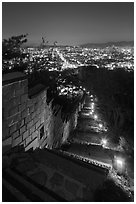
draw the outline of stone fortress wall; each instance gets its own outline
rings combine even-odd
[[[13,73],[3,77],[2,96],[2,130],[3,128],[2,136],[3,172],[7,172],[3,180],[9,184],[4,187],[8,189],[9,185],[17,188],[24,196],[28,197],[28,189],[40,197],[42,195],[38,193],[43,188],[42,196],[46,202],[47,189],[69,202],[76,201],[94,201],[95,190],[100,187],[107,178],[108,170],[101,167],[86,163],[75,158],[64,155],[54,149],[58,147],[67,140],[71,132],[76,128],[78,113],[83,105],[81,102],[75,111],[68,120],[63,120],[61,106],[55,104],[52,108],[53,101],[48,102],[47,97],[47,89],[43,88],[41,84],[28,91],[28,82],[26,77],[19,73]],[[37,147],[36,151],[31,152],[18,151],[18,147],[23,146],[26,151],[32,148],[34,151]],[[13,191],[14,187],[9,190],[13,195],[18,196],[18,193]],[[13,150],[13,154],[9,154],[12,147],[17,147],[17,149]],[[23,193],[20,187],[21,183],[24,187]],[[22,198],[20,197],[20,201],[25,201]],[[8,180],[8,176],[10,176],[11,180]],[[34,192],[33,189],[37,189]],[[47,194],[50,196],[53,194]]]
[[[52,100],[47,104],[47,88],[43,89],[42,85],[38,85],[30,90],[28,90],[28,81],[24,74],[20,73],[10,73],[3,76],[2,97],[2,137],[3,153],[7,152],[11,148],[19,145],[23,145],[26,151],[33,147],[33,149],[46,147],[50,148],[56,148],[60,146],[62,142],[64,143],[67,139],[71,131],[75,128],[77,121],[77,111],[73,114],[69,120],[67,121],[62,120],[61,113],[61,108],[59,105],[55,105],[52,109]]]

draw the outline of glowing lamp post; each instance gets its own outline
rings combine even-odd
[[[98,116],[96,115],[94,115],[94,119],[97,120],[98,118]]]
[[[99,127],[100,128],[104,127],[103,126],[100,122]]]
[[[121,174],[125,173],[126,167],[125,159],[124,158],[115,156],[114,159],[113,163],[113,167],[116,169],[117,173]]]
[[[101,142],[101,143],[104,148],[107,144],[107,139],[103,138]]]
[[[91,103],[91,108],[94,109],[94,103]]]

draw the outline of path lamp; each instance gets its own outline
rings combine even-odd
[[[91,108],[94,109],[94,103],[91,103]]]
[[[97,120],[98,118],[98,116],[96,115],[94,115],[94,119]]]
[[[101,142],[103,148],[104,147],[107,145],[107,139],[105,138],[103,138]]]
[[[102,128],[103,126],[100,122],[99,124],[99,128],[103,129]]]
[[[113,164],[113,168],[117,171],[117,173],[121,175],[121,174],[125,173],[126,169],[126,163],[124,158],[120,156],[114,156]]]

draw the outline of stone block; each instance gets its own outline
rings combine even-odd
[[[15,90],[20,89],[20,83],[21,82],[17,81],[15,83],[14,81],[11,85],[13,90],[14,89]]]
[[[25,145],[25,141],[22,141],[19,146],[22,146],[24,150]]]
[[[25,141],[26,146],[32,141],[31,136],[30,136],[26,138]]]
[[[29,131],[28,130],[24,132],[23,135],[23,140],[25,140],[29,135]]]
[[[24,92],[24,87],[20,87],[22,88],[16,89],[16,95],[22,95],[26,92]]]
[[[2,154],[4,154],[9,150],[12,148],[12,137],[10,137],[2,141]]]
[[[36,124],[36,129],[38,129],[41,123],[40,124],[40,119]]]
[[[14,123],[18,122],[21,118],[21,117],[20,113],[18,113],[14,115],[7,118],[7,123],[9,127],[13,125]]]
[[[17,124],[16,123],[14,124],[13,125],[9,127],[9,133],[10,135],[17,130]]]
[[[22,118],[26,118],[28,114],[27,109],[24,109],[22,113],[21,111],[21,116]]]
[[[39,144],[41,148],[45,148],[48,143],[47,136],[45,137],[41,140],[40,139]]]
[[[47,102],[47,98],[46,97],[42,99],[44,104],[48,103]]]
[[[38,103],[38,107],[41,107],[42,103],[42,100],[39,100]]]
[[[24,127],[23,125],[20,129],[20,134],[23,134],[25,132],[26,128],[25,124]]]
[[[2,95],[3,97],[7,95],[11,92],[11,87],[8,83],[7,85],[2,86]]]
[[[15,97],[10,100],[9,101],[9,106],[11,107],[15,107],[19,105],[21,103],[20,96],[17,96]]]
[[[38,116],[41,112],[40,107],[39,107],[36,112],[36,113]]]
[[[44,123],[44,116],[42,116],[41,119],[41,124]]]
[[[22,136],[20,134],[20,136],[13,140],[12,143],[12,147],[19,145],[22,141]]]
[[[65,189],[73,195],[76,195],[79,189],[79,185],[73,181],[67,180],[66,178],[65,183]]]
[[[45,106],[43,104],[40,109],[41,114],[43,112],[45,112]]]
[[[32,140],[34,140],[37,136],[38,138],[38,131],[37,130],[33,132],[31,136]]]
[[[30,134],[32,134],[35,130],[35,126],[32,126],[30,129]]]
[[[33,105],[29,107],[29,109],[30,115],[33,111],[34,113],[34,105]]]
[[[27,129],[30,129],[33,125],[33,120],[31,120],[27,125]]]
[[[25,124],[27,124],[32,120],[31,115],[27,115],[25,119]]]
[[[40,94],[40,98],[42,99],[45,98],[47,93],[46,94],[46,90],[44,91]]]
[[[36,124],[38,122],[39,118],[35,116],[33,120],[33,123]]]
[[[12,108],[8,110],[8,117],[9,117],[18,113],[19,111],[19,109],[17,105],[16,107],[12,107]]]
[[[17,127],[19,129],[25,124],[25,120],[23,119],[19,121],[18,120]]]
[[[21,96],[21,103],[25,103],[26,102],[28,98],[28,94],[25,94]]]
[[[49,181],[50,181],[50,183],[53,188],[58,186],[62,186],[64,181],[64,176],[60,174],[57,172],[55,172],[52,177],[51,177]]]
[[[27,151],[32,148],[33,148],[34,151],[37,147],[39,147],[38,139],[36,137],[32,142],[25,147],[25,151]]]
[[[31,118],[34,119],[36,115],[36,113],[34,112],[31,113]]]
[[[27,79],[20,81],[21,83],[21,87],[27,87],[28,85],[28,80]]]
[[[25,103],[21,104],[19,106],[19,112],[23,112],[26,108],[27,104]]]
[[[8,86],[8,90],[5,91],[7,92],[3,91],[2,93],[3,97],[5,100],[6,101],[7,101],[15,97],[16,97],[15,89],[14,89],[10,86]]]
[[[28,95],[28,86],[25,86],[24,89],[24,93],[27,93]]]
[[[14,139],[18,137],[19,135],[19,130],[18,130],[12,134],[12,138]]]
[[[27,103],[27,107],[29,107],[33,105],[34,104],[32,99],[29,99],[28,97]]]
[[[34,103],[34,110],[37,111],[38,107],[38,102]]]

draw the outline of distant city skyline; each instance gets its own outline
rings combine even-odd
[[[12,36],[28,33],[28,44],[39,45],[42,41],[42,37],[51,44],[56,41],[61,45],[78,45],[86,43],[101,43],[115,41],[134,41],[134,3],[132,2],[70,2],[16,2],[3,2],[2,5],[2,38],[8,38]]]

